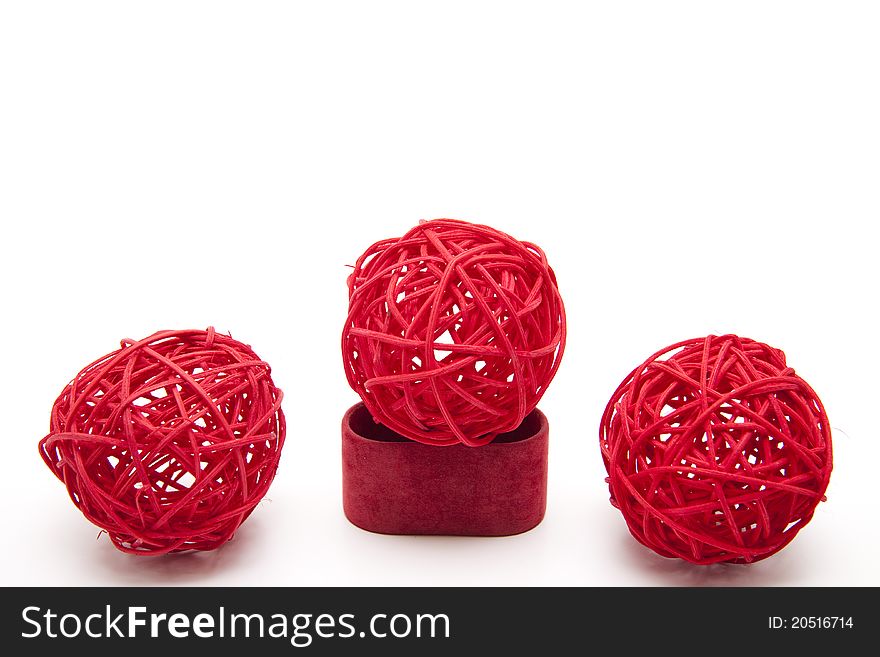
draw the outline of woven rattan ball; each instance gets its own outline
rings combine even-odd
[[[620,385],[605,408],[600,430],[601,451],[607,471],[612,503],[620,509],[634,538],[663,556],[704,564],[719,562],[747,563],[766,558],[786,546],[811,519],[827,488],[832,467],[831,433],[824,407],[813,389],[788,366],[782,351],[749,339],[729,335],[688,340],[659,351],[635,368]]]
[[[554,274],[542,250],[489,227],[455,220],[439,219],[420,223],[402,237],[380,241],[369,248],[358,260],[349,279],[349,312],[342,338],[342,352],[348,379],[376,420],[408,438],[428,444],[480,446],[492,441],[497,434],[515,429],[536,406],[556,372],[565,347],[565,313]]]
[[[121,348],[88,365],[66,386],[51,410],[51,433],[40,442],[41,455],[54,474],[66,485],[71,499],[89,520],[107,532],[114,545],[124,552],[153,555],[188,550],[211,550],[227,542],[265,494],[275,475],[285,436],[285,422],[281,407],[282,394],[272,381],[269,367],[247,346],[210,328],[206,330],[162,331],[139,341],[123,340]]]

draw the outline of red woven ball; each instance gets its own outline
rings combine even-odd
[[[763,559],[784,548],[811,519],[815,508],[824,498],[832,467],[831,433],[824,407],[812,388],[787,365],[783,352],[753,340],[730,335],[695,339],[675,344],[654,354],[623,381],[605,408],[600,430],[601,449],[607,472],[612,504],[620,509],[635,539],[666,557],[678,557],[697,564],[721,562],[745,563]]]
[[[537,404],[558,369],[565,342],[565,314],[554,274],[540,248],[520,241],[492,228],[456,220],[440,219],[421,223],[402,237],[377,242],[359,258],[349,279],[349,312],[342,338],[342,351],[348,380],[376,420],[414,441],[435,445],[482,445],[492,441],[497,434],[515,429]]]
[[[285,422],[281,407],[282,393],[271,380],[270,369],[247,345],[209,330],[163,331],[139,341],[123,340],[122,347],[87,366],[67,385],[52,408],[50,433],[40,443],[41,456],[52,471],[66,486],[72,501],[91,522],[105,530],[116,547],[127,553],[153,555],[186,550],[212,550],[229,540],[267,491],[274,476],[285,437]]]

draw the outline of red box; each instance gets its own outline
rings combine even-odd
[[[442,447],[412,441],[375,422],[364,405],[359,403],[348,410],[342,421],[343,503],[345,515],[353,524],[366,530],[385,534],[426,535],[499,536],[518,534],[534,528],[543,518],[546,506],[548,444],[548,422],[543,413],[535,408],[516,430],[498,436],[493,442],[481,447],[470,447],[460,444]]]

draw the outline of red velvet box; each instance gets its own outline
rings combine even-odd
[[[364,405],[359,403],[345,413],[342,424],[343,504],[346,517],[357,527],[384,534],[498,536],[517,534],[531,529],[542,521],[546,506],[548,442],[547,418],[536,408],[515,431],[499,435],[490,445],[469,447],[462,444],[440,447],[412,441],[375,422]]]

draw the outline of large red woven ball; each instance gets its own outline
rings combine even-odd
[[[51,432],[40,443],[41,455],[54,474],[65,483],[72,501],[90,521],[105,530],[116,547],[128,553],[153,555],[186,550],[212,550],[229,540],[268,490],[274,476],[285,437],[285,421],[281,408],[282,394],[272,381],[269,367],[246,345],[210,329],[160,332],[139,341],[123,340],[122,347],[87,366],[67,385],[52,407]]]
[[[605,409],[600,428],[601,451],[607,471],[612,503],[620,509],[634,537],[663,556],[680,558],[698,564],[721,562],[747,563],[765,558],[785,547],[810,520],[827,487],[832,467],[831,435],[826,413],[815,391],[786,364],[784,352],[749,339],[728,335],[688,340],[659,351],[634,370],[618,387]]]
[[[489,227],[455,220],[441,219],[421,223],[402,237],[374,243],[359,259],[349,279],[349,312],[342,338],[342,351],[348,380],[376,420],[410,439],[433,445],[463,444],[477,446],[491,442],[497,434],[515,429],[536,406],[559,367],[566,336],[565,315],[555,276],[542,250]]]

